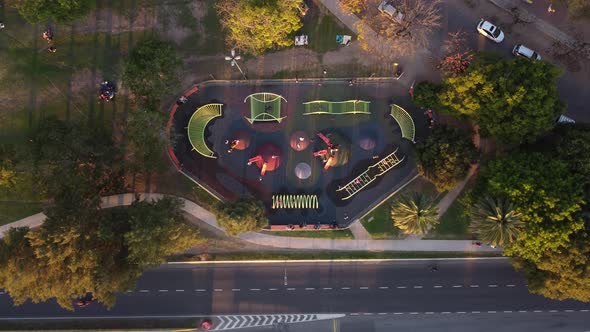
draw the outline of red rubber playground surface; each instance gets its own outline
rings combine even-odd
[[[406,89],[394,80],[357,81],[351,86],[348,80],[272,81],[252,82],[211,81],[202,83],[185,92],[186,103],[172,106],[166,132],[175,139],[169,149],[171,160],[184,175],[190,177],[215,195],[225,200],[233,200],[242,197],[252,196],[264,201],[271,225],[324,225],[337,224],[342,227],[359,217],[387,197],[416,174],[411,141],[402,138],[399,126],[390,115],[390,104],[394,103],[406,109],[414,119],[418,139],[426,134],[427,129],[425,116],[413,107]],[[188,138],[187,129],[190,118],[199,107],[213,103],[222,104],[222,115],[208,122],[203,138],[207,147],[214,152],[214,159],[195,152]],[[258,122],[251,123],[244,118],[250,116],[250,101],[244,99],[254,93],[272,93],[284,97],[280,105],[282,121]],[[336,101],[355,100],[369,101],[369,114],[322,114],[304,115],[306,109],[303,103],[316,100]],[[399,162],[390,162],[392,152]]]

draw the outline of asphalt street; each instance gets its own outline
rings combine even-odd
[[[9,295],[2,293],[0,297],[0,322],[7,318],[74,317],[130,317],[198,315],[302,313],[344,313],[352,316],[379,315],[407,316],[414,315],[474,314],[487,315],[498,313],[517,315],[536,312],[539,316],[558,313],[580,313],[590,318],[588,311],[590,304],[572,301],[552,301],[536,295],[529,294],[522,276],[514,271],[507,260],[501,259],[485,260],[437,260],[438,271],[431,271],[434,261],[429,260],[368,263],[297,263],[202,265],[169,265],[146,272],[138,282],[136,288],[118,296],[116,305],[110,310],[96,304],[70,312],[60,308],[52,302],[14,307]]]

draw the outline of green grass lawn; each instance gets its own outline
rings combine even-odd
[[[341,239],[353,239],[353,236],[350,230],[346,229],[341,230],[313,230],[299,231],[295,230],[291,231],[265,231],[264,234],[279,236],[297,237],[306,238],[318,238]]]
[[[303,34],[308,35],[309,43],[307,47],[319,53],[323,53],[337,49],[345,46],[336,43],[336,35],[350,35],[355,39],[355,34],[351,31],[335,17],[331,15],[327,9],[322,8],[317,11],[309,11],[311,16],[308,21],[305,22],[303,27],[300,32],[296,33],[299,35]]]
[[[0,202],[0,226],[13,222],[18,220],[35,214],[43,211],[43,203],[33,203],[25,202],[27,203],[17,202]]]
[[[419,177],[396,194],[383,202],[372,211],[361,218],[361,222],[374,239],[393,239],[398,238],[402,235],[401,230],[394,226],[390,216],[391,205],[397,196],[408,192],[417,191],[423,192],[433,198],[437,197],[441,197],[432,184],[423,178]]]
[[[472,239],[472,234],[468,229],[469,219],[465,212],[463,204],[458,199],[453,203],[441,218],[438,225],[433,228],[425,238],[428,239],[438,239],[459,240]]]

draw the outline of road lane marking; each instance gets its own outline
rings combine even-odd
[[[521,313],[525,313],[528,311],[526,310],[520,310],[517,312]]]
[[[224,290],[222,289],[214,289],[214,292],[221,292]]]
[[[461,285],[454,285],[451,287],[456,288],[460,288],[463,286]]]
[[[549,310],[549,312],[553,313],[558,312],[558,310]]]
[[[400,289],[404,289],[407,287],[405,286],[398,286],[396,288]]]
[[[535,310],[532,312],[539,313],[544,312],[541,310]]]
[[[197,292],[204,292],[207,290],[205,289],[196,289]]]
[[[388,289],[390,288],[386,286],[383,286],[379,287],[379,289]]]
[[[423,288],[423,286],[419,285],[415,285],[417,286],[413,286],[413,288]]]
[[[279,289],[275,288],[270,288],[267,290],[272,291],[276,291]]]
[[[256,288],[250,288],[250,291],[259,291],[262,289]]]
[[[361,315],[358,313],[351,313],[351,315]]]
[[[179,292],[184,292],[184,289],[177,289],[174,291]]]
[[[494,314],[497,312],[495,311],[488,311],[488,313]]]
[[[162,289],[158,290],[158,292],[168,292],[168,290],[166,289]]]
[[[352,288],[348,287],[343,287],[340,289],[345,290],[349,290]]]
[[[332,290],[332,288],[330,287],[324,287],[323,290]]]
[[[512,311],[510,310],[506,310],[502,312],[506,313],[512,313]]]
[[[515,285],[513,284],[510,284],[506,285],[506,287],[515,287]]]
[[[132,290],[127,290],[126,293],[131,293],[134,291]]]
[[[385,312],[381,313],[378,313],[378,315],[385,315],[388,313],[383,313]]]
[[[287,291],[294,291],[297,289],[295,288],[287,288]]]
[[[566,312],[574,312],[574,310],[569,309],[567,310],[563,310]]]
[[[425,312],[425,314],[434,314],[434,312]]]
[[[238,288],[232,288],[232,291],[236,292],[241,290]]]
[[[417,312],[411,312],[408,314],[413,315],[415,315],[419,313]]]
[[[465,314],[468,312],[462,311],[459,311],[455,313],[459,314]]]
[[[582,309],[578,311],[582,312],[589,312],[589,310],[587,309]]]
[[[436,285],[432,287],[436,288],[441,288],[444,286],[438,285]]]
[[[494,288],[498,286],[494,284],[490,284],[490,285],[487,286],[493,288]]]
[[[149,290],[140,290],[140,292],[144,293],[149,292]]]
[[[446,312],[441,312],[441,314],[449,314],[452,312],[444,311]]]
[[[363,313],[363,315],[373,315],[373,313]]]
[[[310,288],[306,288],[304,289],[308,291],[311,290],[315,290],[315,288],[314,288],[308,287]]]
[[[370,288],[368,287],[359,287],[359,289],[363,290],[367,290]]]
[[[470,285],[471,288],[477,288],[480,286],[478,285]]]
[[[401,315],[404,313],[400,312],[396,312],[392,314],[396,315]]]
[[[475,314],[479,314],[481,312],[479,311],[472,311],[471,313]]]

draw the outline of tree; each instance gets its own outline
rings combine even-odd
[[[466,176],[470,168],[471,163],[477,156],[477,150],[472,141],[470,136],[457,129],[453,129],[442,125],[435,128],[426,140],[417,144],[416,149],[418,168],[419,172],[434,184],[440,192],[452,189],[461,180]]]
[[[413,192],[412,194],[404,195],[394,202],[391,209],[391,217],[395,226],[401,229],[406,234],[426,234],[430,228],[438,223],[438,209],[434,204],[430,198],[423,194],[418,192]]]
[[[471,213],[471,223],[470,227],[473,232],[479,235],[481,240],[494,246],[505,246],[515,242],[524,224],[521,220],[521,215],[507,198],[496,198],[486,197],[474,206]]]
[[[293,34],[303,26],[299,11],[303,0],[222,0],[217,2],[216,8],[220,17],[221,23],[227,34],[226,42],[230,47],[239,49],[246,53],[259,55],[268,50],[276,49],[293,45]]]
[[[346,12],[348,12],[354,14],[358,14],[360,13],[366,8],[367,4],[367,0],[340,0],[339,3],[341,8]]]
[[[162,113],[145,110],[140,109],[131,113],[127,120],[127,132],[128,146],[131,153],[131,168],[137,171],[143,171],[150,172],[155,171],[161,168],[161,158],[162,152],[166,150],[167,141],[163,132],[166,122],[166,118]]]
[[[30,299],[34,304],[55,298],[61,307],[73,310],[72,300],[91,292],[94,298],[108,307],[114,306],[116,293],[133,288],[135,282],[144,269],[163,262],[165,257],[173,253],[186,250],[198,242],[198,232],[183,223],[179,202],[171,198],[166,198],[153,203],[136,202],[130,207],[115,208],[107,210],[85,210],[76,214],[66,213],[59,209],[49,209],[46,222],[38,229],[19,228],[10,230],[0,242],[0,287],[9,292],[15,304],[19,305]]]
[[[572,17],[577,18],[589,18],[590,16],[590,2],[586,0],[567,0],[568,10],[569,13]]]
[[[438,94],[440,93],[441,89],[439,85],[426,81],[422,81],[417,84],[414,92],[413,99],[413,104],[419,107],[432,108],[436,108],[439,104]]]
[[[474,59],[474,55],[471,49],[466,46],[465,32],[461,31],[449,32],[447,41],[445,40],[443,48],[445,49],[445,53],[439,64],[440,69],[445,76],[457,76],[463,74],[467,69]]]
[[[1,161],[0,159],[0,191],[5,191],[11,189],[15,186],[16,182],[16,178],[17,176],[11,161],[7,160]]]
[[[521,215],[521,221],[525,223],[518,241],[505,248],[505,254],[527,260],[536,263],[548,251],[559,251],[569,246],[569,237],[585,228],[584,223],[575,216],[581,210],[584,203],[583,196],[583,182],[580,176],[571,172],[566,162],[558,159],[553,155],[545,155],[535,152],[529,153],[522,151],[490,162],[483,170],[481,176],[488,195],[499,197],[507,197],[514,205],[516,209]]]
[[[234,236],[244,232],[254,231],[268,225],[268,221],[265,209],[261,202],[251,199],[241,199],[235,202],[220,204],[216,209],[217,220],[222,228],[224,228],[227,233]]]
[[[96,2],[92,0],[61,0],[57,1],[53,0],[16,0],[14,5],[22,16],[28,21],[33,24],[41,23],[48,20],[55,21],[59,23],[67,23],[83,17],[93,10]]]
[[[555,118],[563,111],[563,105],[558,96],[556,86],[556,79],[560,71],[554,66],[545,62],[516,58],[509,60],[501,60],[491,63],[483,61],[473,64],[465,74],[455,77],[447,77],[443,83],[444,89],[440,96],[441,105],[445,111],[455,114],[463,114],[474,118],[480,126],[482,134],[492,136],[506,144],[519,144],[525,142],[533,142],[541,135],[549,131],[554,126]]]
[[[429,44],[429,38],[433,31],[441,26],[440,0],[429,1],[427,0],[402,0],[394,6],[404,16],[399,20],[373,10],[369,11],[365,16],[361,18],[363,24],[359,25],[359,40],[365,40],[364,48],[379,53],[383,56],[391,57],[408,55],[414,53],[418,50],[427,48]],[[369,36],[374,31],[383,38],[378,42]],[[370,26],[373,29],[365,29],[362,25]],[[380,45],[370,45],[371,41]]]
[[[174,91],[179,84],[178,78],[176,74],[182,63],[176,52],[174,45],[169,42],[163,41],[155,37],[151,37],[141,41],[133,50],[124,65],[123,79],[125,84],[141,102],[143,107],[152,108],[159,108],[160,98]]]

